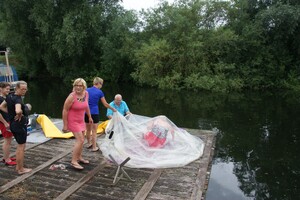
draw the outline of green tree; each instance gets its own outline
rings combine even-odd
[[[111,26],[107,31],[107,35],[100,37],[100,39],[102,44],[101,48],[103,53],[101,56],[102,65],[101,76],[108,80],[115,81],[128,81],[132,80],[130,75],[133,71],[135,66],[133,62],[133,51],[136,47],[135,40],[137,34],[136,25],[138,20],[136,15],[131,11],[127,11],[123,13],[119,13],[117,17],[112,21]]]
[[[230,74],[235,68],[234,62],[231,49],[236,48],[236,42],[237,38],[232,31],[223,29],[221,27],[226,18],[226,10],[229,4],[225,2],[194,1],[178,1],[173,5],[163,2],[158,8],[143,12],[144,28],[143,36],[145,41],[141,48],[136,50],[136,59],[139,65],[133,74],[133,78],[141,84],[146,84],[163,88],[172,88],[179,89],[183,88],[213,90],[228,90],[225,88],[238,89],[242,88],[242,82],[238,77],[234,77]],[[228,76],[232,78],[227,80]]]
[[[27,67],[26,73],[31,77],[37,77],[43,75],[63,78],[69,80],[75,77],[81,77],[88,78],[93,76],[100,75],[102,70],[104,71],[108,69],[104,66],[103,60],[110,60],[105,56],[109,56],[107,45],[110,42],[117,42],[112,46],[117,46],[120,40],[113,41],[110,35],[113,31],[117,36],[116,30],[123,32],[129,26],[128,23],[122,24],[123,28],[118,29],[115,27],[121,24],[115,23],[126,15],[124,10],[119,4],[119,0],[96,0],[92,1],[80,0],[55,0],[57,1],[43,0],[21,1],[3,0],[1,3],[1,24],[4,29],[2,31],[6,44],[10,46]],[[119,71],[125,68],[111,68],[115,70],[108,79],[121,78],[116,74],[123,74]],[[116,53],[115,57],[111,57],[111,61],[118,57],[121,64],[121,59],[129,60],[119,55],[125,54],[121,51]]]
[[[259,1],[255,0],[249,1],[244,0],[242,1],[236,1],[229,10],[228,15],[228,23],[226,27],[233,31],[239,37],[239,45],[240,50],[236,55],[238,59],[233,62],[238,66],[237,71],[241,76],[245,82],[246,87],[258,89],[265,88],[274,88],[289,87],[296,82],[295,80],[299,75],[299,46],[299,6],[292,5],[288,2],[284,4],[280,1]],[[288,84],[291,80],[292,84]]]
[[[168,89],[184,89],[225,91],[245,89],[285,88],[300,89],[300,32],[299,28],[300,16],[300,3],[295,0],[233,0],[229,1],[177,0],[172,4],[162,0],[157,8],[143,10],[139,13],[124,10],[120,5],[120,0],[34,0],[30,1],[14,0],[1,0],[0,5],[0,43],[11,47],[26,68],[22,70],[26,76],[34,78],[39,76],[63,78],[67,81],[76,77],[81,77],[89,79],[97,75],[111,81],[129,81],[133,80],[138,84]]]

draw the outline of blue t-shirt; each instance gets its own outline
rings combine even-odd
[[[89,100],[88,102],[89,106],[91,115],[92,114],[99,114],[99,110],[98,103],[101,98],[104,97],[104,93],[99,89],[93,86],[88,88],[87,87],[87,91],[89,95]]]
[[[129,111],[129,109],[125,101],[121,101],[120,106],[116,105],[113,100],[110,104],[110,106],[114,108],[120,113],[123,115],[127,114],[125,113]],[[111,116],[113,115],[113,111],[112,110],[108,108],[107,111],[107,116]]]

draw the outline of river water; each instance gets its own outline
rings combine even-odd
[[[174,122],[177,126],[198,129],[212,130],[218,132],[216,147],[208,189],[206,195],[207,200],[278,199],[294,200],[300,198],[300,158],[299,153],[300,115],[300,94],[279,92],[250,92],[223,94],[216,94],[200,92],[183,91],[179,92],[173,91],[164,91],[151,88],[142,88],[127,84],[115,85],[117,84],[104,83],[103,89],[107,102],[111,102],[115,94],[121,93],[132,113],[153,117],[159,115],[165,115]],[[24,101],[31,103],[33,107],[33,112],[45,114],[50,117],[61,118],[63,104],[65,99],[72,89],[71,84],[66,86],[56,81],[46,83],[30,81],[28,93]],[[104,107],[100,104],[100,120],[106,120]]]

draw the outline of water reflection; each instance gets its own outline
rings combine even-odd
[[[216,163],[212,165],[212,170],[210,178],[210,186],[207,192],[206,198],[212,200],[229,199],[233,200],[254,199],[249,197],[245,197],[244,193],[239,187],[239,181],[233,172],[235,167],[239,166],[239,164],[238,163],[228,162],[229,163],[221,162],[216,160]]]
[[[265,125],[261,128],[262,130],[261,138],[262,142],[268,142],[270,134],[269,127],[269,125]]]
[[[107,101],[112,101],[115,94],[120,93],[129,106],[131,111],[136,114],[150,116],[165,115],[179,127],[215,130],[218,134],[215,153],[206,200],[220,199],[224,200],[241,199],[297,199],[300,195],[300,169],[299,144],[300,120],[299,116],[300,110],[300,94],[284,93],[277,92],[249,93],[216,94],[199,92],[189,92],[185,91],[179,92],[165,91],[148,88],[141,88],[126,84],[117,85],[104,82],[103,90]],[[29,82],[29,92],[25,100],[32,104],[34,112],[47,114],[48,116],[61,118],[62,107],[65,99],[71,90],[71,85],[64,86],[54,81],[50,83]],[[106,109],[100,104],[101,120],[105,120]]]
[[[230,187],[232,191],[236,191],[237,186],[244,193],[244,197],[238,197],[241,199],[249,198],[260,199],[297,199],[299,196],[299,174],[296,176],[292,173],[300,170],[299,161],[299,154],[294,152],[299,152],[299,145],[295,145],[299,140],[299,128],[300,120],[298,116],[300,111],[299,102],[299,98],[284,96],[278,93],[277,94],[265,93],[262,94],[252,93],[241,95],[236,98],[232,98],[224,104],[222,104],[222,108],[218,109],[219,113],[226,112],[230,112],[223,117],[222,113],[218,121],[218,128],[220,131],[215,158],[212,170],[212,174],[215,178],[211,178],[209,188],[207,199],[219,199],[213,195],[219,181],[215,182],[216,176],[213,174],[227,173],[227,176],[235,176],[239,183]],[[223,197],[220,199],[232,199],[236,198],[236,194],[228,192],[228,187],[222,191],[218,186],[219,194]],[[225,163],[232,163],[233,167],[232,171],[222,171],[218,166]],[[223,196],[224,191],[227,195]]]

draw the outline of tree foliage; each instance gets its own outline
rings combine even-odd
[[[118,81],[134,81],[138,84],[167,89],[182,89],[228,91],[249,88],[254,89],[277,88],[300,88],[300,32],[299,28],[300,16],[300,3],[295,0],[235,0],[227,1],[177,0],[172,4],[162,0],[157,7],[137,12],[124,10],[121,6],[119,0],[33,0],[29,1],[17,0],[1,0],[0,5],[0,43],[12,48],[15,53],[27,69],[21,69],[30,77],[49,76],[70,79],[81,76],[88,79],[94,76],[102,76],[105,80]]]
[[[272,88],[286,88],[293,84],[299,85],[299,55],[300,51],[299,38],[299,6],[296,2],[248,0],[234,1],[199,1],[195,0],[185,1],[178,0],[172,6],[165,2],[156,9],[149,10],[143,13],[145,23],[144,28],[145,44],[136,50],[136,58],[139,64],[132,77],[141,84],[156,85],[162,88],[188,88],[192,89],[226,91],[247,88],[257,89]],[[151,70],[155,71],[157,64],[168,69],[166,73],[157,73],[153,76],[146,78]],[[155,44],[159,44],[163,41],[164,46],[160,48],[153,48]],[[147,59],[146,55],[152,55],[152,59]],[[151,54],[152,49],[155,55]]]
[[[14,1],[10,0],[3,0],[1,4],[1,14],[2,18],[1,23],[3,28],[2,35],[6,36],[4,39],[6,44],[10,46],[20,57],[28,68],[27,71],[29,77],[46,76],[51,75],[51,76],[64,78],[67,80],[77,77],[90,77],[103,74],[113,74],[117,73],[122,74],[122,72],[118,71],[111,73],[112,70],[103,65],[108,63],[101,61],[107,59],[116,60],[122,56],[121,47],[114,43],[112,48],[107,49],[107,44],[116,38],[111,38],[111,34],[117,35],[122,33],[121,39],[129,32],[129,25],[126,21],[123,23],[114,23],[125,18],[133,17],[132,15],[128,15],[120,5],[118,0],[100,0],[96,1],[76,0],[38,0],[26,1],[18,0]],[[103,59],[103,55],[110,55],[105,51],[115,51],[111,57]],[[114,76],[106,76],[107,79],[118,79],[121,77],[116,75]],[[114,31],[121,31],[117,33]],[[113,69],[115,67],[109,66]]]

